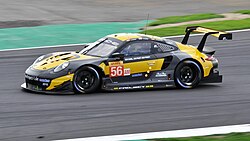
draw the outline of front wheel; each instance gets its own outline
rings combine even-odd
[[[177,87],[184,88],[189,89],[187,88],[192,88],[196,87],[199,83],[201,79],[201,69],[199,65],[196,62],[189,60],[181,62],[176,68],[175,71],[175,82],[177,86]]]
[[[89,66],[85,66],[76,71],[76,72],[73,79],[73,84],[75,93],[92,93],[98,90],[100,85],[100,77],[98,72],[93,68]]]

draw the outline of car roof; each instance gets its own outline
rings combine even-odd
[[[106,36],[109,37],[114,38],[123,42],[125,42],[133,40],[138,40],[142,39],[149,40],[164,41],[164,39],[160,37],[151,35],[148,35],[136,33],[116,33],[118,34],[113,34]]]

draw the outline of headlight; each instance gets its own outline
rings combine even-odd
[[[65,62],[61,64],[54,69],[54,72],[58,72],[64,69],[69,66],[69,62]]]
[[[33,65],[34,64],[35,64],[39,62],[44,59],[44,55],[39,57],[34,61]]]

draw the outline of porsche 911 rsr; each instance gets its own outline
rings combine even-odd
[[[122,33],[109,35],[93,43],[84,46],[80,52],[58,52],[45,55],[39,57],[35,61],[25,72],[25,82],[22,86],[24,89],[36,92],[55,93],[66,93],[70,92],[81,93],[91,93],[100,90],[108,90],[112,91],[119,90],[144,89],[174,87],[185,88],[194,88],[200,83],[217,83],[222,82],[222,77],[219,73],[218,68],[218,61],[214,56],[215,50],[204,45],[209,34],[216,37],[220,40],[227,39],[232,39],[232,34],[196,26],[197,27],[187,27],[185,35],[181,43],[171,40],[155,36],[131,33]],[[198,46],[187,45],[189,37],[191,32],[200,32],[205,33]]]

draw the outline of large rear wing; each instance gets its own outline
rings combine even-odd
[[[208,36],[211,35],[218,38],[220,40],[232,40],[232,33],[228,33],[220,31],[218,31],[211,29],[206,28],[198,26],[194,26],[190,27],[187,27],[186,29],[186,33],[182,41],[182,44],[187,44],[189,37],[192,32],[205,33],[202,39],[199,44],[197,49],[201,52],[202,51],[204,47]]]

